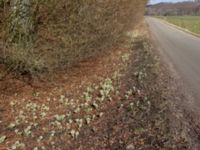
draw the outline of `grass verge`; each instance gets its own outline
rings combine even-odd
[[[163,19],[169,22],[170,23],[171,23],[187,30],[196,34],[200,34],[200,16],[164,16],[166,17],[162,16],[164,17],[159,17],[157,18]]]

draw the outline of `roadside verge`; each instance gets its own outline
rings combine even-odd
[[[197,37],[200,37],[200,35],[190,31],[187,29],[181,27],[173,24],[165,20],[160,18],[154,17],[154,18],[159,20],[166,24],[167,24],[172,27],[173,27],[182,31],[190,34]]]

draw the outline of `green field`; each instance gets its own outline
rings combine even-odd
[[[186,29],[194,33],[199,34],[200,34],[200,16],[167,16],[163,17],[158,17],[165,20],[171,23]]]

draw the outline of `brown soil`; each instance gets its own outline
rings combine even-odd
[[[134,52],[131,61],[127,70],[126,74],[122,80],[124,84],[124,89],[121,85],[121,95],[118,97],[116,97],[115,103],[106,106],[103,111],[107,114],[102,118],[91,127],[83,130],[79,139],[75,141],[70,145],[68,149],[72,149],[83,150],[87,149],[96,150],[108,150],[121,150],[128,149],[132,150],[137,149],[143,149],[147,150],[154,149],[177,149],[186,150],[191,149],[189,144],[183,136],[179,135],[174,136],[171,132],[169,120],[171,117],[169,114],[169,106],[168,102],[166,98],[167,93],[169,97],[169,94],[167,88],[167,81],[166,77],[160,69],[159,72],[156,68],[156,61],[153,57],[154,55],[150,52],[144,50],[142,43],[138,43],[133,47]],[[129,98],[127,100],[124,96],[127,90],[132,88],[136,87],[137,91]],[[144,76],[140,78],[136,73],[144,70]],[[158,77],[158,72],[161,73]]]
[[[170,122],[172,117],[170,114],[169,99],[173,99],[168,88],[169,83],[169,79],[162,67],[159,67],[158,61],[152,52],[152,48],[146,40],[140,37],[134,40],[131,50],[126,48],[114,50],[109,53],[100,55],[82,62],[67,71],[57,72],[57,74],[51,77],[47,75],[45,80],[34,80],[24,76],[17,76],[13,73],[7,74],[0,82],[0,138],[5,135],[5,139],[0,145],[0,150],[3,150],[16,145],[15,143],[19,140],[18,149],[31,149],[36,148],[40,149],[44,148],[48,149],[91,150],[100,150],[107,149],[112,150],[154,149],[177,149],[185,150],[192,149],[191,145],[183,135],[173,135]],[[98,101],[98,98],[102,98],[102,90],[107,94],[103,102]],[[21,122],[13,127],[8,126],[18,119]],[[62,100],[62,95],[69,100],[67,106]],[[89,103],[87,110],[79,105]],[[79,124],[80,119],[83,119],[83,124]],[[27,131],[27,127],[31,125],[31,129]],[[65,114],[64,118],[57,115]],[[90,123],[86,122],[89,115]],[[78,131],[77,137],[73,133]],[[85,98],[83,92],[87,92]],[[91,96],[93,100],[87,100]],[[2,65],[0,70],[4,70]],[[20,116],[21,111],[24,115]],[[33,108],[37,108],[35,112]],[[77,108],[81,108],[78,112]],[[72,123],[68,122],[72,119]],[[40,116],[45,113],[43,117]]]
[[[41,129],[50,119],[53,114],[65,113],[71,108],[60,108],[57,101],[47,101],[48,98],[54,99],[58,99],[62,94],[72,99],[78,103],[79,99],[81,99],[82,94],[86,89],[89,86],[93,84],[98,84],[102,79],[110,77],[115,71],[121,70],[124,66],[121,56],[129,51],[128,49],[115,49],[109,53],[100,55],[95,58],[91,58],[86,61],[81,62],[67,71],[57,72],[57,74],[53,76],[48,77],[44,80],[33,80],[27,76],[20,76],[13,73],[7,73],[2,64],[1,67],[1,71],[3,75],[0,81],[0,112],[1,110],[0,119],[0,136],[6,135],[6,140],[4,144],[0,146],[0,149],[5,149],[17,141],[22,141],[28,146],[25,148],[32,148],[37,144],[29,142],[35,138],[29,138],[21,136],[15,134],[13,130],[8,129],[9,124],[15,120],[16,114],[19,114],[20,112],[27,103],[29,101],[36,103],[40,105],[44,104],[48,106],[51,111],[47,114],[46,118],[42,121],[39,119]],[[19,127],[22,131],[28,123],[23,122]],[[45,134],[40,131],[36,130],[36,135]],[[11,102],[16,104],[11,108]],[[28,119],[29,118],[33,117],[28,114],[27,115]],[[67,135],[69,139],[69,133],[66,131]],[[34,121],[30,119],[32,123]],[[68,144],[68,142],[64,145]]]

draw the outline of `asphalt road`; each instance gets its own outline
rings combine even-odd
[[[195,97],[193,102],[195,106],[199,109],[200,109],[200,38],[194,36],[190,34],[180,30],[158,19],[149,17],[145,19],[147,23],[148,23],[152,36],[156,42],[159,49],[166,59],[169,62],[185,84],[187,90],[194,94],[191,94]]]

